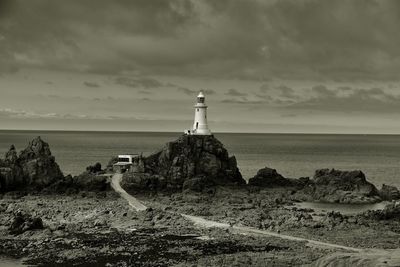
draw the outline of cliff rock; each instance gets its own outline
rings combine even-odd
[[[380,201],[379,193],[376,187],[371,183],[367,181],[363,171],[343,171],[332,169],[321,169],[316,171],[311,183],[304,190],[311,195],[314,201],[315,200],[326,202],[343,203],[372,203]]]
[[[264,187],[272,187],[289,186],[293,185],[292,181],[288,179],[285,178],[274,169],[273,169],[266,167],[264,168],[259,170],[255,176],[249,179],[249,185]]]
[[[43,188],[64,177],[51,152],[48,144],[39,137],[37,137],[30,142],[27,148],[20,152],[18,157],[15,147],[11,146],[10,150],[6,153],[5,158],[2,162],[2,166],[0,169],[0,188],[2,191],[6,191],[24,188]]]
[[[213,136],[183,135],[175,141],[167,143],[162,150],[147,157],[139,157],[137,165],[143,165],[144,172],[129,172],[124,174],[124,178],[122,182],[123,186],[131,190],[165,190],[178,191],[185,189],[200,191],[209,187],[217,185],[223,185],[246,184],[238,169],[236,159],[234,156],[229,157],[228,152],[223,146],[223,144]]]

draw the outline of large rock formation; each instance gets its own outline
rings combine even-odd
[[[84,172],[77,176],[72,177],[71,175],[68,175],[63,178],[56,181],[44,189],[44,192],[49,193],[62,193],[71,194],[76,193],[80,191],[93,191],[97,192],[111,190],[110,181],[102,168],[101,163],[96,163],[96,164],[88,166]]]
[[[37,189],[43,188],[53,183],[59,179],[63,179],[63,175],[51,152],[48,144],[39,137],[37,137],[30,142],[27,148],[20,152],[18,157],[15,147],[11,146],[10,150],[6,153],[5,158],[0,164],[0,190],[6,191],[24,188]]]
[[[347,203],[358,204],[379,202],[384,195],[386,199],[397,199],[397,188],[386,186],[379,192],[373,184],[368,182],[363,172],[359,171],[343,171],[332,169],[321,169],[316,171],[312,180],[306,177],[295,179],[286,178],[281,175],[274,169],[266,167],[259,170],[257,174],[249,180],[249,185],[261,187],[266,187],[270,188],[277,187],[296,187],[296,197],[301,200],[308,201],[316,201],[336,203]]]
[[[178,191],[184,189],[188,189],[201,191],[215,185],[222,185],[245,184],[245,180],[242,177],[237,167],[236,157],[229,157],[227,150],[224,148],[222,143],[213,136],[183,135],[175,141],[167,143],[163,149],[158,152],[147,157],[140,157],[137,162],[133,171],[124,174],[122,185],[129,190],[165,190]]]
[[[396,200],[400,199],[400,192],[397,187],[384,184],[383,184],[381,189],[379,192],[379,194],[382,200],[387,200],[389,201]]]
[[[304,188],[305,192],[312,196],[312,199],[325,202],[344,203],[371,203],[380,201],[379,193],[377,189],[373,184],[368,182],[363,172],[361,171],[343,171],[332,169],[321,169],[316,171],[314,176],[310,183]]]
[[[249,179],[249,180],[248,184],[253,186],[268,187],[272,187],[289,186],[293,185],[293,182],[289,179],[285,178],[274,169],[273,169],[266,167],[264,168],[259,170],[255,176]]]

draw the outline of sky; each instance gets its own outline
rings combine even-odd
[[[205,91],[210,129],[216,132],[400,134],[400,31],[400,1],[373,0],[280,0],[88,0],[0,0],[0,129],[142,131],[169,131],[180,132],[192,126],[195,98],[200,89]]]

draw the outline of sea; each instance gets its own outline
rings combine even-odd
[[[245,180],[253,177],[260,168],[267,167],[274,168],[282,175],[289,178],[312,177],[317,169],[326,168],[332,168],[342,170],[362,170],[366,175],[368,180],[372,182],[379,188],[383,183],[400,187],[400,135],[352,135],[330,134],[270,134],[236,133],[215,133],[214,136],[220,140],[231,155],[235,155],[241,172]],[[165,143],[177,139],[182,133],[160,132],[100,132],[56,131],[34,131],[0,130],[0,155],[6,154],[11,144],[15,145],[18,151],[24,149],[33,138],[40,135],[50,146],[51,150],[62,170],[66,174],[76,175],[84,171],[87,166],[99,162],[105,166],[111,157],[121,154],[138,154],[148,155],[161,149]]]

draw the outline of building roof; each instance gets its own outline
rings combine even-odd
[[[128,162],[119,162],[112,164],[115,166],[121,166],[132,165],[132,163]]]
[[[200,97],[204,98],[205,96],[202,91],[200,91],[197,97]]]

